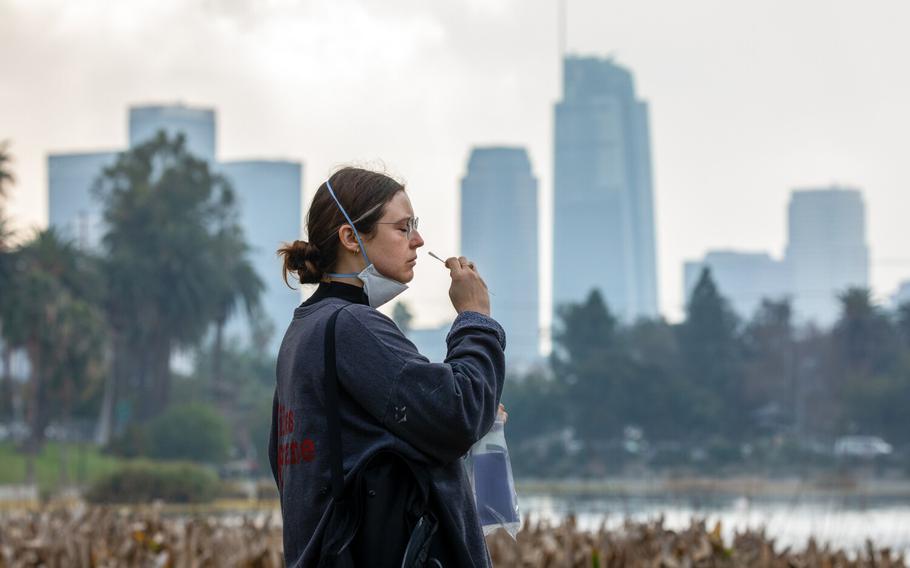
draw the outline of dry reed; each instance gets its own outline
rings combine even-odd
[[[271,513],[237,516],[163,515],[160,507],[122,509],[80,506],[4,514],[0,519],[0,568],[48,567],[106,567],[205,568],[212,567],[269,568],[283,567],[280,519]],[[855,554],[818,546],[811,540],[804,550],[776,549],[774,541],[760,532],[736,533],[731,542],[724,542],[719,525],[709,530],[702,521],[694,521],[685,531],[668,530],[660,520],[648,523],[627,522],[617,530],[580,531],[571,516],[562,525],[526,522],[515,540],[500,530],[487,539],[496,568],[540,567],[659,568],[740,567],[905,568],[904,556],[868,544],[865,550]]]
[[[603,525],[595,532],[578,530],[574,517],[569,517],[562,525],[552,526],[545,521],[537,524],[526,522],[515,540],[503,531],[496,532],[486,539],[496,568],[565,568],[667,568],[732,567],[777,568],[791,567],[846,568],[905,568],[903,556],[886,549],[877,549],[869,542],[862,554],[849,554],[845,551],[819,547],[812,539],[803,551],[777,550],[774,541],[760,532],[748,531],[735,534],[731,543],[724,543],[719,524],[708,530],[703,521],[694,520],[686,530],[676,531],[664,527],[663,519],[648,523],[627,522],[619,529],[606,530]]]

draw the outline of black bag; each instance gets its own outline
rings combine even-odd
[[[345,485],[343,473],[337,373],[335,354],[335,324],[340,308],[328,320],[325,343],[325,399],[327,415],[333,504],[321,545],[319,568],[352,568],[356,567],[397,568],[450,567],[459,565],[443,537],[437,534],[439,522],[431,506],[429,473],[422,465],[412,463],[391,450],[380,451],[370,457]]]

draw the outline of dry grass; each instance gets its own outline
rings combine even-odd
[[[492,534],[487,541],[496,568],[540,567],[605,568],[623,567],[640,568],[753,567],[757,568],[810,567],[828,568],[859,567],[905,568],[904,558],[887,550],[877,550],[868,542],[867,549],[862,555],[848,555],[845,551],[820,548],[811,540],[803,551],[776,550],[774,542],[758,532],[736,533],[732,543],[724,543],[719,524],[709,531],[703,521],[693,521],[687,530],[675,531],[664,528],[662,520],[651,523],[627,523],[619,530],[579,531],[574,519],[570,517],[563,525],[553,527],[544,522],[536,525],[526,522],[515,540],[502,531]]]
[[[0,518],[0,568],[25,567],[134,567],[179,568],[214,567],[277,568],[283,565],[280,521],[270,513],[235,517],[193,515],[163,516],[161,507],[119,509],[81,506],[9,513]],[[684,531],[669,531],[660,521],[644,524],[627,522],[620,530],[580,531],[571,517],[562,526],[526,523],[515,542],[501,530],[487,539],[496,568],[537,567],[628,567],[632,568],[761,567],[817,567],[822,568],[859,567],[905,568],[905,558],[869,544],[859,556],[819,547],[811,540],[803,551],[777,550],[773,541],[756,532],[737,534],[731,542],[723,542],[719,525],[708,531],[703,522],[694,522]]]
[[[228,523],[216,517],[163,518],[157,508],[141,509],[115,509],[99,507],[76,507],[64,509],[8,514],[0,522],[0,568],[37,567],[58,568],[119,567],[194,568],[213,567],[276,568],[283,566],[280,524],[272,523],[270,515],[261,515],[257,518],[246,516],[238,523]]]

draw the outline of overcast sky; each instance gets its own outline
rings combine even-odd
[[[560,93],[555,0],[368,1],[216,0],[0,0],[0,139],[11,139],[17,178],[11,211],[22,226],[46,226],[46,154],[58,151],[120,149],[126,146],[126,114],[129,104],[178,102],[217,108],[219,158],[289,158],[304,162],[305,200],[335,166],[350,162],[382,167],[406,181],[429,249],[444,256],[458,252],[457,191],[471,146],[498,144],[527,146],[541,189],[543,291],[548,302],[553,105]],[[568,0],[568,52],[613,57],[634,72],[639,96],[650,102],[655,184],[661,307],[672,320],[682,315],[682,262],[715,247],[783,253],[788,193],[792,188],[839,183],[859,187],[865,195],[874,293],[883,300],[910,274],[910,3],[905,0],[621,1]],[[417,308],[419,325],[449,316],[446,270],[422,256],[415,282],[405,297]]]

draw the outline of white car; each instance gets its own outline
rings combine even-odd
[[[845,436],[836,440],[834,447],[835,456],[844,457],[873,458],[880,456],[890,455],[893,450],[892,446],[879,437],[873,436]]]

